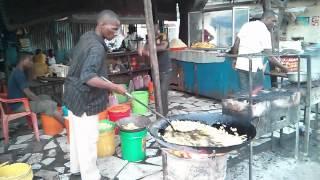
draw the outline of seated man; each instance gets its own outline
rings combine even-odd
[[[44,113],[50,116],[54,117],[64,126],[63,120],[62,113],[57,111],[57,103],[51,100],[49,96],[45,95],[41,95],[37,96],[29,89],[28,80],[27,81],[26,71],[33,66],[33,54],[28,52],[20,53],[19,61],[16,67],[12,72],[9,78],[8,85],[8,98],[11,99],[18,98],[22,98],[27,97],[30,101],[30,107],[32,112],[39,113]],[[22,103],[9,104],[12,111],[19,112],[25,111],[23,106]]]
[[[36,55],[34,55],[33,60],[34,60],[33,69],[33,77],[45,76],[49,71],[48,70],[48,65],[46,63],[46,56],[42,51],[41,49],[37,49],[36,51]]]

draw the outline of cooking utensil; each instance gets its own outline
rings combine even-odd
[[[179,150],[188,152],[203,153],[213,153],[211,152],[220,153],[226,153],[244,146],[250,142],[256,135],[256,130],[254,126],[249,122],[250,118],[237,118],[219,113],[190,113],[192,114],[179,115],[172,117],[181,121],[194,121],[198,122],[203,123],[210,126],[219,128],[221,126],[225,126],[226,131],[231,134],[234,133],[230,128],[236,128],[236,132],[240,135],[246,135],[248,139],[241,144],[230,146],[219,147],[211,146],[191,146],[181,145],[170,143],[164,140],[159,132],[160,129],[164,129],[168,126],[167,122],[163,119],[161,119],[151,124],[148,129],[150,133],[156,140],[160,144],[171,149]]]
[[[146,105],[142,102],[134,97],[130,94],[129,93],[125,93],[125,95],[132,99],[136,101],[148,109],[153,113],[159,116],[165,120],[167,121],[167,124],[168,122],[170,126],[173,130],[174,131],[179,131],[175,129],[172,125],[169,119],[167,118],[163,115],[156,111],[152,109],[148,106]]]
[[[295,83],[299,82],[298,81],[298,76],[299,78],[298,73],[299,72],[288,72],[287,75],[289,81]],[[300,72],[300,82],[306,82],[307,80],[307,73],[303,72]]]
[[[150,108],[150,107],[139,100],[137,99],[127,92],[124,94],[131,99],[134,100],[142,105],[148,109],[153,113],[159,116],[165,120],[170,125],[173,130],[173,131],[177,131],[172,125],[169,119],[165,117],[165,116],[154,110]],[[100,78],[107,82],[111,83],[111,81],[101,76]]]
[[[123,118],[116,122],[117,126],[119,127],[121,131],[130,132],[138,132],[144,130],[151,122],[147,117],[141,116],[131,116]],[[133,123],[133,124],[138,127],[135,129],[125,129],[124,126],[130,124],[128,123]]]

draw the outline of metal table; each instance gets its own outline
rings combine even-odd
[[[300,76],[298,76],[298,81],[297,85],[291,84],[283,85],[283,87],[288,89],[292,89],[296,86],[298,86],[298,88],[301,94],[301,104],[304,105],[304,118],[305,124],[304,145],[304,155],[307,156],[309,151],[310,131],[310,121],[311,107],[316,104],[316,120],[320,120],[318,118],[319,109],[320,97],[320,81],[312,81],[311,70],[312,63],[311,59],[311,55],[305,54],[301,54],[303,55],[291,55],[293,56],[297,56],[298,58],[298,69],[300,69],[300,64],[301,58],[305,58],[307,61],[307,82],[303,84],[300,83]],[[318,128],[318,126],[315,127]]]
[[[294,54],[290,55],[285,55],[288,57],[292,56],[293,57],[298,57],[298,69],[300,69],[300,64],[301,58],[303,58],[307,60],[307,82],[305,83],[300,83],[300,76],[297,76],[299,80],[297,84],[286,84],[281,81],[281,84],[282,88],[291,90],[297,88],[297,86],[301,94],[301,103],[304,107],[304,121],[305,125],[304,144],[304,155],[307,156],[309,151],[310,131],[310,120],[311,108],[314,104],[315,105],[316,117],[316,121],[319,121],[318,114],[319,114],[320,92],[320,80],[318,80],[312,81],[312,66],[311,55],[307,54]],[[274,74],[272,75],[280,77],[284,78],[283,74]],[[315,129],[319,128],[318,122],[316,122],[315,125]]]
[[[298,114],[300,102],[300,94],[294,90],[291,91],[282,89],[273,89],[269,90],[263,90],[259,92],[256,96],[252,97],[253,103],[251,107],[249,107],[248,100],[248,96],[245,94],[239,94],[233,98],[225,99],[222,103],[222,113],[227,114],[243,119],[248,118],[252,119],[252,124],[256,127],[257,133],[256,138],[280,129],[280,130],[292,124],[299,122],[299,114]]]
[[[44,94],[51,96],[51,98],[55,101],[60,105],[62,105],[63,86],[64,82],[64,78],[57,77],[53,77],[51,78],[41,78],[36,80],[32,80],[29,84],[30,89],[37,95]]]
[[[253,88],[252,71],[252,58],[257,57],[264,57],[269,56],[267,57],[273,56],[278,57],[281,55],[279,54],[270,54],[260,53],[257,53],[253,54],[243,54],[239,55],[227,54],[221,54],[217,56],[226,57],[230,57],[235,58],[240,57],[244,57],[249,59],[249,80],[248,105],[248,113],[249,117],[254,117],[253,114],[254,113],[253,108],[253,96],[252,92]],[[300,118],[295,118],[297,119],[295,125],[296,123],[296,134],[295,153],[295,158],[298,159],[299,149],[299,123],[298,119]],[[252,168],[253,154],[253,150],[252,143],[250,143],[249,148],[250,152],[249,159],[249,180],[252,180]],[[298,74],[299,78],[298,79],[298,85],[296,88],[296,92],[299,93],[300,91],[300,74]],[[300,68],[300,61],[299,59],[298,68],[299,70]],[[299,117],[299,111],[298,111],[296,116]],[[308,74],[308,78],[310,76],[311,78],[311,74]]]

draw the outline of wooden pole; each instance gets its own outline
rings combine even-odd
[[[277,3],[278,9],[279,7],[278,20],[278,26],[276,28],[275,38],[275,42],[274,47],[278,49],[279,49],[279,45],[281,34],[281,26],[283,23],[285,15],[285,10],[287,6],[288,0],[283,0],[281,1],[280,0],[276,1]]]
[[[157,111],[162,114],[163,114],[163,110],[162,103],[161,94],[160,83],[159,70],[157,54],[156,47],[155,36],[153,19],[152,10],[152,5],[151,0],[144,0],[144,8],[146,21],[148,37],[148,43],[149,47],[150,59],[152,71],[152,75],[154,83],[155,89],[156,107],[156,111]]]
[[[264,0],[262,1],[263,11],[270,10],[271,8],[271,0]]]

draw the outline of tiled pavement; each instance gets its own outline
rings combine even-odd
[[[5,146],[1,141],[0,148],[0,162],[10,161],[11,162],[25,162],[31,164],[36,179],[60,179],[65,180],[69,179],[70,174],[69,151],[69,147],[67,141],[66,133],[64,132],[54,137],[44,135],[41,129],[41,142],[36,142],[32,133],[26,126],[21,126],[20,123],[11,124],[10,133],[10,144]],[[130,180],[139,179],[162,179],[162,162],[161,151],[158,144],[148,134],[146,144],[147,148],[146,151],[147,157],[145,161],[138,163],[130,163],[121,159],[120,139],[117,135],[116,139],[117,148],[114,156],[99,159],[98,164],[101,174],[110,179]],[[170,95],[169,115],[182,114],[193,112],[221,112],[221,104],[211,99],[199,98],[179,92],[174,91],[170,91]],[[229,157],[227,179],[241,179],[237,176],[246,178],[247,168],[244,164],[246,159],[247,154],[246,149],[242,150],[230,152]],[[272,159],[272,157],[282,157],[281,154],[274,154],[266,144],[271,143],[269,135],[265,137],[255,140],[253,144],[256,150],[264,153],[254,156],[257,158],[261,156],[260,160],[263,164],[266,156]],[[287,157],[293,163],[293,158],[292,153],[294,145],[289,143],[289,149],[279,150],[279,152],[287,150],[291,156]],[[290,142],[294,142],[293,136],[289,136],[293,133],[293,128],[287,128],[283,131],[288,135]],[[154,122],[155,116],[149,113],[148,117]],[[260,174],[256,174],[255,177],[264,177],[262,170]],[[266,167],[256,165],[254,168],[266,169]],[[275,163],[281,160],[281,158],[274,158]],[[314,165],[319,167],[319,163]],[[279,135],[275,133],[276,138]],[[289,154],[284,152],[284,154]]]

